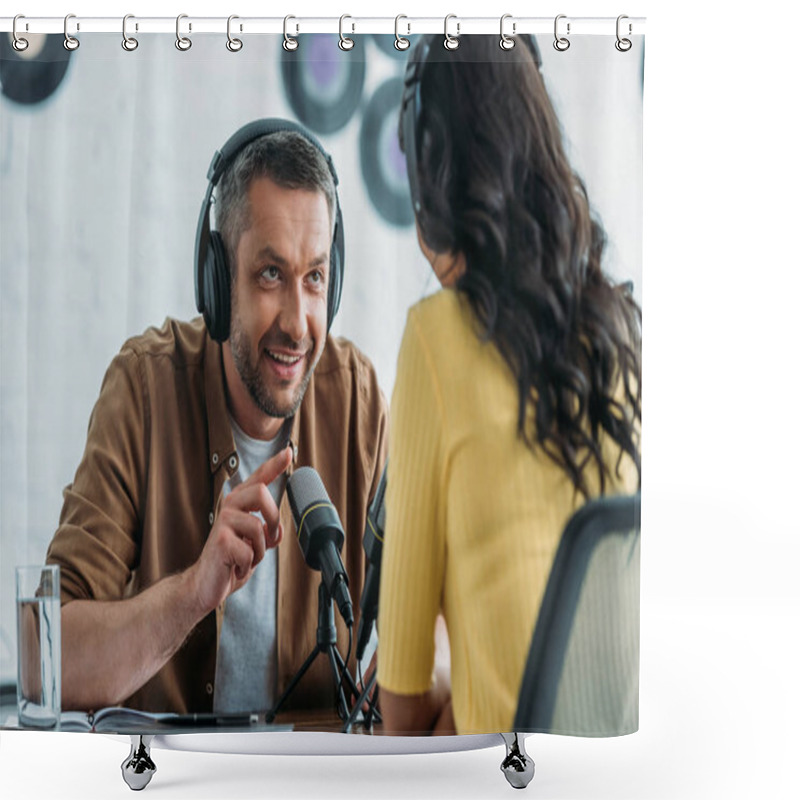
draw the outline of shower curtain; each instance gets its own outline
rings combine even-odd
[[[231,47],[224,34],[194,36],[188,49],[178,48],[173,33],[139,34],[136,49],[121,47],[120,34],[83,34],[78,49],[66,50],[62,34],[29,34],[26,51],[14,49],[11,35],[0,34],[0,557],[0,683],[13,688],[17,673],[14,566],[43,563],[60,519],[64,494],[84,453],[91,416],[107,370],[125,341],[168,319],[187,321],[197,317],[193,269],[196,230],[211,157],[233,132],[254,119],[283,118],[300,123],[316,136],[335,162],[346,246],[341,304],[329,335],[347,338],[371,361],[382,397],[392,399],[408,309],[441,289],[420,249],[398,126],[408,50],[397,50],[392,34],[357,34],[351,50],[342,50],[336,34],[300,34],[297,50],[286,50],[283,35],[241,35],[243,45]],[[620,52],[611,36],[575,36],[566,51],[553,47],[553,36],[538,35],[543,79],[559,120],[569,161],[586,185],[592,208],[607,234],[603,268],[617,282],[631,281],[636,301],[642,302],[642,151],[643,37],[634,37],[632,52]],[[347,532],[360,548],[363,530]],[[348,643],[339,639],[343,657]]]

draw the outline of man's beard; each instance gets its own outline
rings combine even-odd
[[[258,353],[254,359],[248,338],[240,326],[232,319],[230,335],[230,347],[234,365],[252,400],[263,413],[274,418],[287,418],[294,415],[299,407],[309,383],[316,363],[307,365],[305,373],[293,397],[282,404],[273,395],[264,380],[259,367],[263,349],[260,344]],[[271,344],[291,348],[297,344],[286,338],[283,342],[272,341]]]

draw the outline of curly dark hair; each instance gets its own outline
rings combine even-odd
[[[578,492],[588,498],[587,466],[595,464],[602,493],[613,468],[604,462],[600,442],[603,431],[621,447],[616,471],[625,452],[634,460],[641,481],[639,434],[641,422],[641,310],[626,285],[614,285],[601,268],[606,238],[603,228],[593,216],[584,185],[565,155],[560,125],[531,52],[521,36],[511,51],[501,51],[494,36],[464,36],[455,52],[433,47],[421,76],[417,147],[421,208],[416,216],[422,238],[433,252],[463,254],[467,268],[454,286],[466,297],[479,324],[478,336],[494,343],[518,382],[518,433],[533,450],[537,445],[567,473]]]

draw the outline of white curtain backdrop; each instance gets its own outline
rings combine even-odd
[[[212,153],[241,125],[260,116],[294,116],[280,80],[281,36],[248,37],[241,53],[228,53],[224,36],[198,36],[189,52],[177,52],[172,34],[142,36],[136,53],[123,52],[119,35],[88,34],[72,58],[63,81],[50,98],[36,105],[22,105],[0,95],[0,562],[0,682],[16,680],[14,566],[42,562],[59,517],[62,489],[72,478],[84,446],[87,424],[106,367],[125,339],[169,317],[195,317],[192,264],[196,223]],[[545,80],[561,119],[573,164],[586,182],[590,198],[609,235],[606,267],[617,279],[633,279],[638,300],[642,290],[642,46],[629,55],[616,52],[613,35],[574,37],[568,52],[555,52],[551,37],[540,37]],[[321,137],[339,171],[347,255],[342,305],[332,332],[352,338],[374,362],[386,397],[391,397],[397,353],[408,307],[438,286],[419,251],[414,230],[390,225],[374,210],[361,175],[359,137],[366,101],[387,78],[402,75],[402,63],[383,52],[371,38],[360,36],[354,51],[340,57],[367,60],[363,102],[343,130]]]

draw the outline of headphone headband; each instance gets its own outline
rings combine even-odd
[[[222,147],[213,156],[206,176],[215,186],[223,172],[233,163],[238,154],[249,144],[259,138],[279,132],[293,132],[302,136],[310,142],[325,158],[334,181],[334,185],[338,186],[339,180],[331,157],[326,151],[318,139],[307,129],[298,123],[283,118],[264,118],[248,123],[232,134]]]
[[[195,245],[195,295],[197,310],[202,313],[212,338],[220,342],[228,339],[230,327],[230,269],[221,235],[210,228],[210,214],[213,192],[222,175],[234,162],[243,149],[259,138],[280,132],[293,132],[303,137],[324,157],[333,180],[336,212],[330,257],[327,321],[327,327],[330,328],[340,303],[344,265],[344,236],[341,209],[337,190],[339,179],[331,157],[312,133],[299,123],[279,118],[266,118],[250,122],[235,132],[213,156],[207,172],[208,187],[200,209]]]

